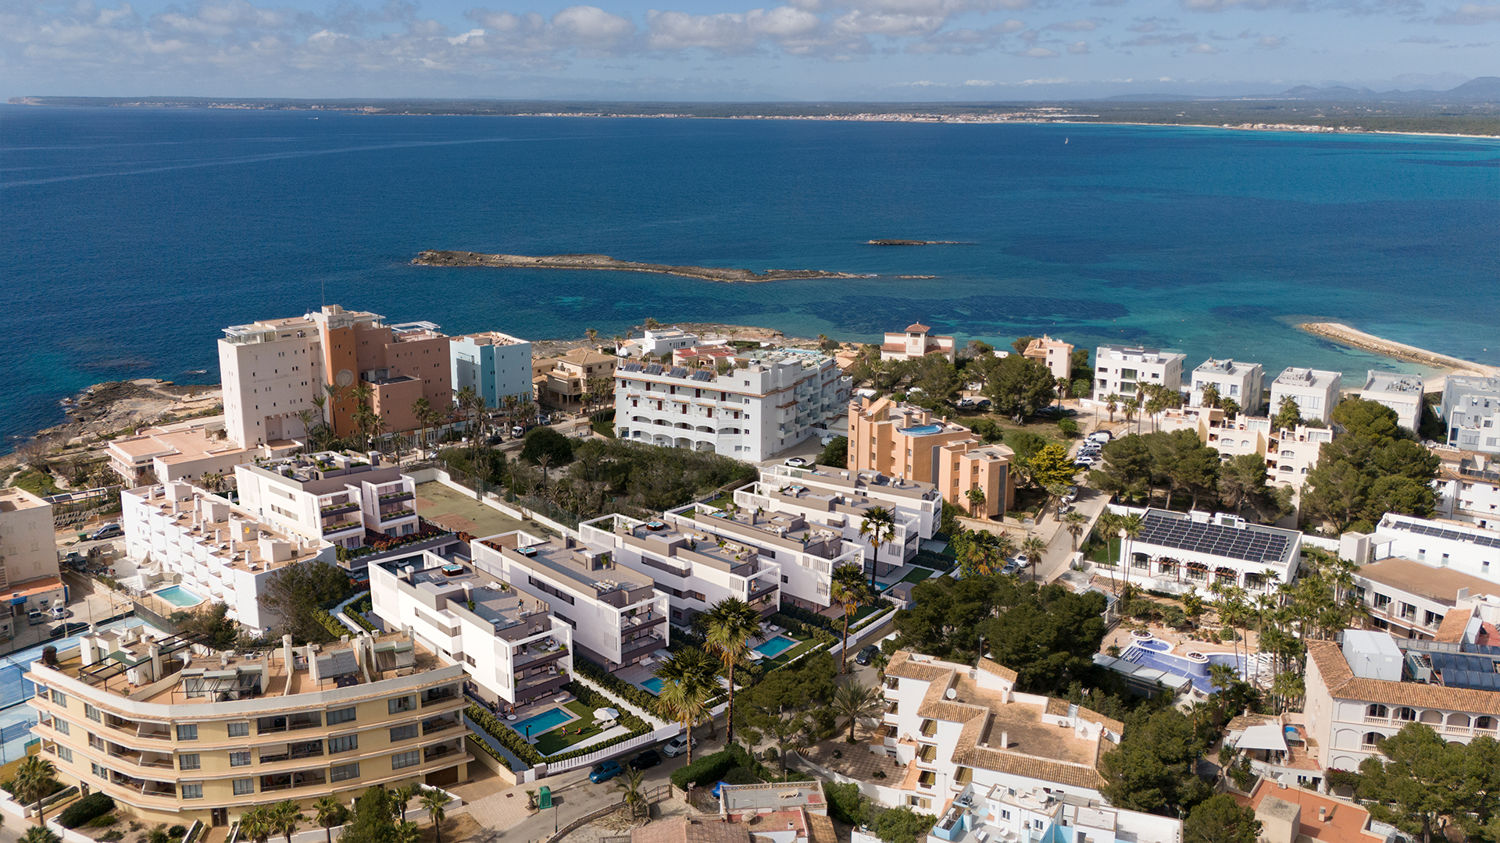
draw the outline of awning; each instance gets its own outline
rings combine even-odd
[[[1271,750],[1286,752],[1288,748],[1280,724],[1275,722],[1257,724],[1246,729],[1234,746],[1240,750]]]
[[[594,709],[593,713],[596,720],[617,720],[619,717],[619,713],[615,708],[609,707]]]

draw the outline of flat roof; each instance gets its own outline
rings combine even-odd
[[[1230,525],[1195,519],[1187,514],[1149,508],[1144,517],[1144,526],[1140,535],[1132,541],[1132,545],[1145,544],[1259,563],[1287,565],[1300,537],[1295,531],[1249,523]]]
[[[15,487],[0,488],[0,512],[8,512],[47,507],[51,505],[41,498],[23,489]]]
[[[285,532],[218,497],[201,489],[180,482],[168,485],[191,490],[188,499],[175,499],[167,494],[168,486],[156,485],[129,490],[122,493],[134,497],[163,516],[169,516],[175,528],[205,548],[209,556],[216,557],[221,564],[245,571],[266,571],[317,558],[329,544],[322,541],[309,542],[301,537]],[[261,544],[262,539],[286,546],[287,558],[278,561],[263,554]]]
[[[555,539],[540,540],[521,531],[483,538],[481,543],[504,554],[511,561],[539,572],[550,572],[599,595],[622,589],[631,589],[655,586],[651,577],[619,564],[612,563],[606,568],[594,568],[585,547],[567,547]]]
[[[1297,367],[1288,367],[1279,374],[1275,380],[1275,384],[1285,386],[1318,387],[1324,387],[1331,383],[1339,383],[1342,379],[1341,373],[1336,372]]]
[[[1377,370],[1367,370],[1367,378],[1362,391],[1392,394],[1402,394],[1420,398],[1423,393],[1424,382],[1421,376],[1417,375]]]
[[[1360,566],[1356,572],[1358,576],[1450,606],[1455,605],[1458,591],[1467,588],[1471,594],[1500,594],[1500,584],[1448,568],[1435,567],[1400,557],[1393,557]]]

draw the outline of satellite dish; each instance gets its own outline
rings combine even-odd
[[[347,387],[353,384],[354,380],[354,375],[352,371],[348,369],[342,369],[337,372],[335,379],[336,385],[343,387]]]
[[[948,688],[944,695],[946,699],[952,700],[956,699],[957,695],[956,689],[952,688]]]

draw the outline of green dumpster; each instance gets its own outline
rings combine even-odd
[[[542,786],[539,791],[539,809],[547,809],[553,807],[552,796],[549,786]]]

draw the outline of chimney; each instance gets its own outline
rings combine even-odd
[[[1318,809],[1318,816],[1319,822],[1327,822],[1331,821],[1331,815],[1326,806],[1320,806]]]
[[[286,670],[290,673],[294,664],[293,651],[293,639],[291,634],[284,634],[282,640],[282,645],[284,665]]]
[[[318,670],[318,664],[315,655],[314,645],[308,644],[305,653],[309,671],[311,677],[314,682],[321,681],[321,677]]]
[[[160,651],[160,647],[157,642],[153,641],[148,645],[148,654],[151,666],[153,681],[163,675]]]
[[[1009,745],[1008,735],[1008,731],[1002,731],[1001,735],[1000,746],[1001,749],[1007,749]]]

